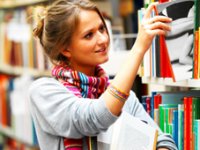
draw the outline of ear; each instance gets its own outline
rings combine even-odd
[[[64,49],[66,50],[63,50],[62,49],[61,54],[67,57],[68,58],[72,57],[71,56],[71,53],[69,49]]]

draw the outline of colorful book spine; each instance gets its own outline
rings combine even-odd
[[[178,104],[178,148],[181,150],[183,150],[183,146],[184,148],[183,143],[183,139],[184,135],[183,137],[184,129],[184,118],[183,120],[184,116],[184,105],[182,104]]]
[[[146,100],[146,102],[147,110],[146,110],[149,115],[150,115],[151,111],[151,104],[150,106],[151,102],[151,97],[147,97]]]
[[[198,119],[199,120],[194,120],[194,134],[195,132],[194,137],[194,150],[200,150],[200,120]]]
[[[173,124],[172,129],[172,136],[177,146],[178,144],[178,110],[173,110],[173,115],[172,126]]]
[[[194,20],[194,46],[193,61],[193,77],[194,79],[198,79],[199,65],[198,61],[199,59],[199,14],[200,10],[199,9],[199,4],[200,6],[199,0],[194,0],[194,10],[195,8],[194,13],[195,11]]]
[[[169,132],[168,128],[167,130],[167,125],[169,121],[168,118],[169,120],[168,116],[167,109],[171,108],[175,108],[179,107],[175,104],[160,104],[159,107],[159,121],[160,129],[164,132],[166,133],[168,129]]]
[[[158,94],[154,96],[154,120],[159,126],[159,106],[162,102],[162,96],[159,94]]]
[[[155,91],[154,90],[151,94],[151,108],[154,108],[154,96],[158,93]],[[151,114],[151,116],[154,120],[154,111],[152,109]]]
[[[184,150],[191,150],[193,149],[192,136],[193,136],[192,133],[193,135],[192,130],[192,123],[193,125],[192,120],[193,120],[192,117],[192,97],[184,97]]]

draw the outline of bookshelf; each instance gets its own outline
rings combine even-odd
[[[2,127],[4,126],[0,125],[0,133],[1,133],[11,138],[16,140],[16,141],[26,145],[27,146],[36,150],[37,148],[38,150],[38,146],[36,145],[34,145],[30,142],[28,142],[24,139],[16,135],[13,131],[13,130],[7,127]]]
[[[142,77],[142,83],[147,84],[156,84],[166,86],[170,86],[183,87],[196,88],[200,88],[200,80],[194,79],[190,79],[174,82],[173,82],[171,78],[158,78],[154,77],[156,78],[152,77]]]
[[[36,5],[41,3],[45,3],[49,1],[50,0],[28,0],[24,1],[16,0],[18,1],[8,0],[4,0],[6,1],[1,1],[0,5],[0,9],[7,9],[21,7],[31,5]]]
[[[24,74],[25,73],[30,74],[32,76],[38,78],[36,77],[45,76],[50,76],[50,71],[42,70],[27,68],[19,67],[15,67],[8,65],[0,65],[0,74],[2,73],[4,74],[16,76],[20,76]]]
[[[31,21],[26,19],[32,14],[36,6],[44,6],[51,0],[28,0],[24,1],[18,0],[0,0],[0,56],[0,111],[0,136],[3,137],[3,141],[0,141],[0,148],[5,147],[8,149],[13,149],[8,146],[13,146],[10,142],[6,142],[11,140],[17,143],[15,148],[20,150],[22,146],[25,149],[35,150],[39,150],[32,121],[31,116],[27,107],[27,99],[26,95],[28,87],[33,79],[42,76],[50,76],[50,71],[46,71],[50,68],[50,64],[43,54],[39,59],[35,58],[40,55],[38,51],[43,51],[36,46],[37,42],[33,40],[31,32],[34,25],[34,17]],[[14,20],[14,26],[13,30],[8,30],[14,35],[15,29],[25,34],[20,34],[21,36],[25,35],[25,37],[29,36],[28,40],[24,41],[22,39],[18,41],[10,37],[7,32],[5,32],[8,28],[10,21],[9,19]],[[20,83],[26,88],[19,90]],[[28,79],[27,82],[20,82],[25,79]],[[4,37],[9,37],[6,40],[6,44]],[[22,30],[24,26],[26,30]],[[9,18],[4,17],[9,15]],[[44,66],[37,66],[41,64]],[[13,43],[17,45],[13,46]],[[9,47],[14,46],[11,48]]]
[[[183,20],[188,20],[190,19],[194,21],[190,25],[191,34],[193,35],[195,40],[189,43],[193,46],[194,51],[190,57],[190,63],[185,63],[181,61],[179,56],[186,51],[180,46],[186,45],[189,40],[189,37],[185,36],[187,39],[182,40],[178,42],[178,40],[181,36],[169,39],[166,34],[165,38],[161,37],[155,37],[158,39],[152,47],[151,50],[145,57],[141,68],[144,69],[143,75],[141,76],[143,84],[147,84],[149,87],[149,94],[142,97],[142,103],[144,107],[149,114],[159,126],[162,131],[171,135],[177,145],[178,149],[199,149],[200,140],[198,136],[196,135],[200,130],[196,130],[195,126],[200,127],[198,123],[200,119],[200,90],[200,80],[199,67],[200,55],[195,54],[195,52],[199,54],[199,36],[200,23],[199,20],[199,0],[189,1],[177,1],[171,1],[168,3],[162,4],[158,4],[157,8],[160,12],[161,15],[164,7],[167,15],[170,17],[170,13],[172,16],[175,10],[177,15],[178,13],[182,17],[174,19],[171,24],[173,30],[174,24],[181,18]],[[170,12],[166,9],[171,8],[176,6],[179,7],[184,5],[184,7],[191,5],[188,9],[192,16],[182,16],[182,13],[178,12],[179,8]],[[178,57],[174,57],[175,55],[173,47],[176,47],[176,52],[180,49]],[[172,48],[172,40],[176,41]],[[183,21],[181,25],[186,25]],[[177,81],[175,83],[172,78]],[[191,46],[190,49],[186,49],[191,51]],[[178,46],[175,44],[181,44]]]

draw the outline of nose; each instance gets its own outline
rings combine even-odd
[[[105,31],[104,33],[98,32],[98,36],[97,43],[100,44],[104,44],[108,42],[108,35]]]

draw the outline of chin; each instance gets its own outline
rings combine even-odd
[[[104,59],[101,63],[98,64],[103,64],[108,62],[109,60],[109,58]]]

